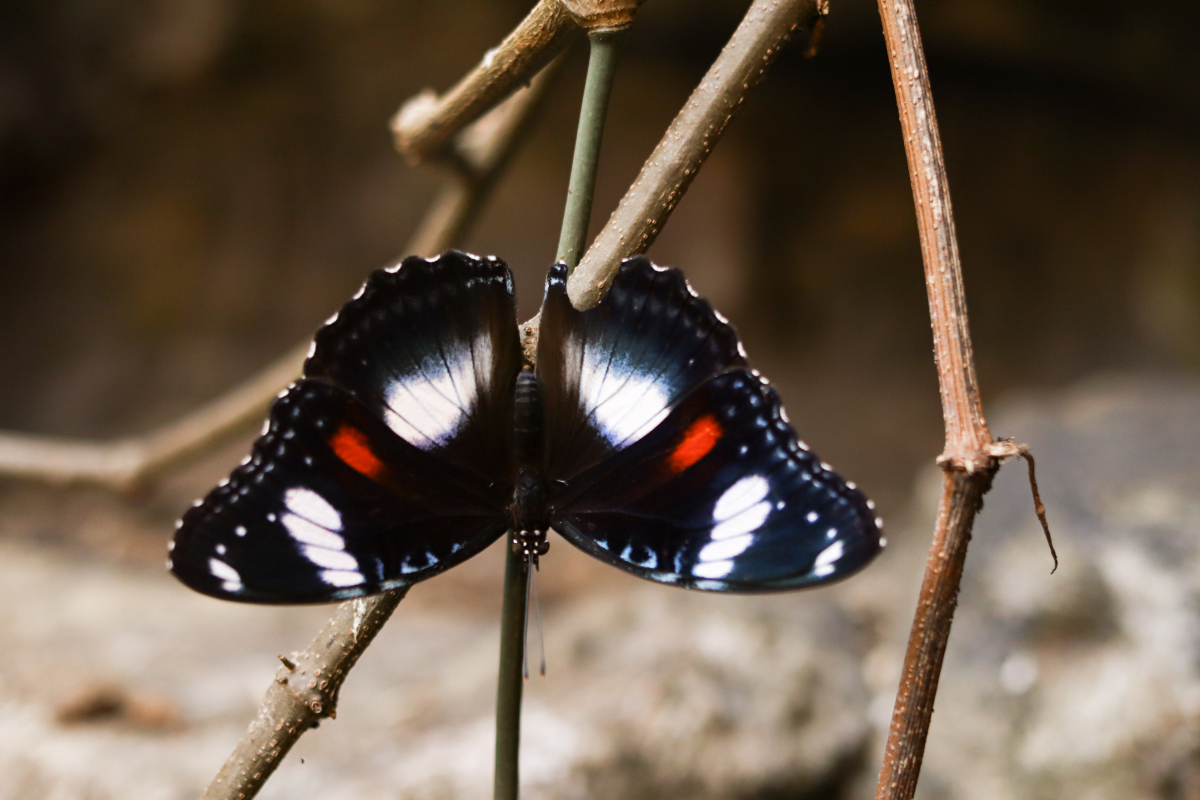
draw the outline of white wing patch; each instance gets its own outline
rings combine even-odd
[[[716,523],[720,523],[748,510],[765,499],[769,493],[770,487],[769,483],[765,477],[760,475],[751,475],[740,479],[721,495],[714,507],[712,520]]]
[[[341,550],[334,550],[312,545],[303,545],[303,552],[306,558],[317,566],[333,570],[339,570],[357,573],[359,564],[354,556]]]
[[[844,542],[840,539],[822,550],[815,560],[813,567],[813,574],[818,577],[823,577],[832,574],[835,568],[836,563],[844,554]]]
[[[321,581],[329,585],[339,587],[348,587],[362,584],[365,580],[362,575],[355,572],[342,571],[338,570],[323,570],[320,574]]]
[[[293,487],[285,491],[284,498],[284,503],[290,512],[331,531],[339,531],[342,527],[342,520],[340,512],[322,496],[313,490],[302,487]]]
[[[344,550],[345,544],[343,537],[302,517],[292,513],[285,513],[280,520],[294,540],[300,543],[330,550]]]
[[[653,376],[638,373],[628,361],[608,352],[584,348],[581,360],[579,355],[580,343],[572,336],[566,344],[565,363],[580,363],[579,396],[586,413],[593,418],[601,433],[609,443],[614,445],[629,444],[639,439],[660,423],[669,413],[669,395]]]
[[[240,592],[244,587],[239,573],[231,566],[225,562],[215,558],[210,558],[208,563],[210,571],[213,575],[222,581],[222,587],[225,591],[232,592]]]
[[[733,558],[746,550],[753,541],[754,536],[748,532],[739,536],[713,541],[703,547],[700,552],[698,557],[700,561],[705,562],[720,561]]]
[[[289,510],[279,519],[291,536],[300,546],[300,552],[309,562],[320,568],[319,577],[325,584],[341,587],[356,586],[365,581],[356,558],[345,550],[345,539],[337,533],[342,530],[343,522],[341,515],[326,499],[314,491],[304,487],[293,487],[284,492],[284,503]]]
[[[699,551],[697,564],[691,569],[695,577],[713,579],[725,577],[733,568],[733,558],[743,553],[755,541],[753,533],[761,527],[771,513],[772,505],[767,499],[770,489],[769,481],[761,475],[751,475],[742,478],[724,491],[713,508],[713,526],[710,536],[712,540]]]
[[[486,334],[480,334],[470,346],[460,343],[446,350],[444,364],[440,359],[427,364],[428,368],[394,377],[385,388],[385,423],[396,433],[414,446],[426,450],[442,446],[454,436],[470,413],[481,391],[489,388],[494,355],[491,340]]]
[[[693,575],[700,578],[708,578],[712,579],[725,577],[732,570],[733,564],[732,560],[720,560],[722,561],[703,562],[694,566],[692,570]]]

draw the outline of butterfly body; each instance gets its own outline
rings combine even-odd
[[[806,587],[842,578],[865,565],[884,545],[872,503],[815,457],[795,435],[774,389],[749,366],[735,330],[673,270],[663,270],[641,257],[624,262],[600,305],[585,311],[574,309],[566,295],[566,267],[558,264],[547,275],[536,364],[525,368],[517,333],[511,275],[504,263],[451,251],[436,259],[412,259],[372,274],[360,292],[318,332],[302,378],[277,400],[250,457],[178,523],[170,565],[180,579],[197,590],[225,599],[277,603],[340,600],[416,583],[463,561],[512,530],[512,546],[532,564],[546,552],[548,528],[607,563],[649,580],[709,591],[760,592]]]
[[[547,486],[543,463],[543,410],[540,387],[535,373],[527,367],[518,375],[514,405],[514,458],[516,473],[513,501],[510,510],[510,528],[513,532],[513,550],[522,553],[530,564],[536,566],[538,558],[548,552],[549,546],[546,536],[549,525],[547,510]]]

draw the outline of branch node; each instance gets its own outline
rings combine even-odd
[[[291,660],[285,656],[280,653],[277,657],[288,671],[294,671],[296,668],[296,664]]]

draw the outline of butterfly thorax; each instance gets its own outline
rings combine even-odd
[[[548,528],[546,480],[543,465],[543,412],[541,392],[536,376],[528,366],[518,375],[514,406],[514,443],[515,488],[509,512],[513,532],[512,547],[514,552],[522,553],[528,563],[536,566],[539,556],[544,555],[550,547],[545,535]]]

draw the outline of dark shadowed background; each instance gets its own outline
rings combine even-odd
[[[404,100],[425,87],[445,90],[522,18],[528,0],[57,0],[35,3],[0,3],[0,428],[98,438],[140,432],[176,417],[248,377],[316,330],[372,270],[396,259],[441,182],[437,167],[408,167],[393,150],[386,122]],[[1195,3],[1023,0],[922,0],[918,3],[952,190],[985,409],[1040,402],[1114,379],[1133,392],[1195,378],[1200,361],[1200,13]],[[752,94],[650,252],[655,261],[677,267],[739,327],[753,362],[778,385],[796,427],[821,455],[876,498],[886,517],[915,521],[891,532],[922,547],[932,518],[911,502],[917,478],[941,450],[941,419],[912,201],[878,14],[868,0],[833,0],[818,57],[807,60],[801,32]],[[179,593],[158,571],[173,518],[242,456],[249,433],[132,497],[0,481],[0,536],[46,567],[40,592],[75,578],[54,559]],[[739,19],[747,3],[730,0],[648,0],[622,52],[602,157],[591,232],[597,231]],[[528,137],[462,246],[504,258],[516,271],[521,318],[534,314],[557,240],[586,58],[577,42]],[[412,609],[457,608],[488,632],[498,598],[498,561],[491,555],[415,595]],[[66,694],[88,691],[88,668],[50,682],[33,646],[0,662],[14,681],[9,708],[59,708]],[[590,584],[598,594],[629,583],[559,547],[560,577],[546,577],[550,610]],[[733,784],[729,796],[843,797],[845,766],[812,794]],[[271,673],[264,659],[245,696],[230,704],[228,730],[239,731]],[[318,608],[288,626],[277,649],[301,649],[326,613]],[[184,784],[194,792],[233,744],[216,738]],[[1191,797],[1198,784],[1155,778],[1162,797]],[[900,580],[899,604],[908,604],[920,557]],[[173,724],[187,728],[191,705],[176,698]],[[42,776],[23,797],[41,797],[58,778]],[[1029,431],[1001,427],[992,430],[1040,447]],[[690,793],[714,784],[652,783]],[[170,707],[172,679],[152,692]],[[854,764],[866,775],[877,762],[868,754]]]

